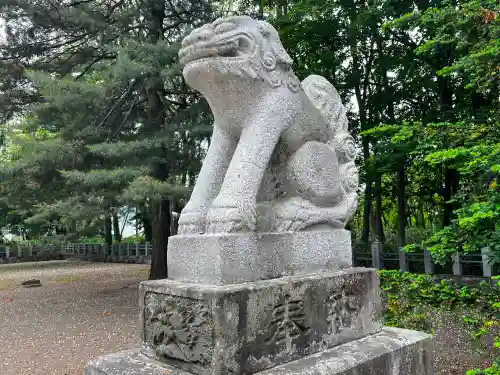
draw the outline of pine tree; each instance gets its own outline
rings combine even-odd
[[[20,194],[10,195],[6,199],[17,208],[26,207],[30,222],[51,220],[55,216],[67,221],[89,222],[110,228],[110,219],[121,205],[132,204],[142,209],[145,226],[151,226],[153,253],[151,278],[166,277],[166,247],[171,225],[171,210],[189,191],[189,185],[193,183],[211,131],[206,103],[184,85],[177,62],[177,52],[181,39],[190,29],[214,17],[214,5],[204,1],[178,1],[174,3],[157,1],[120,2],[110,5],[92,1],[40,5],[33,1],[12,2],[0,7],[0,14],[7,20],[8,42],[2,56],[5,66],[16,66],[22,71],[17,80],[25,82],[22,92],[31,94],[17,106],[10,90],[2,99],[11,110],[4,113],[4,117],[29,113],[21,122],[22,140],[16,139],[20,151],[12,164],[3,167],[3,174],[26,198],[19,202]],[[25,25],[16,24],[20,13],[31,21]],[[0,77],[0,82],[9,82],[13,76]],[[41,131],[46,139],[37,136]]]

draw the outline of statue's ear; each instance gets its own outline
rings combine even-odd
[[[285,65],[288,67],[292,66],[293,61],[284,48],[280,40],[278,33],[274,27],[267,22],[263,21],[258,21],[258,28],[262,36],[267,40],[270,45],[272,51],[276,57],[277,62]]]
[[[263,21],[257,21],[257,25],[260,32],[264,37],[266,37],[270,35],[272,30],[272,26],[267,22]]]
[[[273,43],[273,49],[277,58],[277,61],[282,64],[283,64],[288,68],[292,67],[293,62],[292,58],[289,55],[284,48],[279,40],[278,39],[278,43]]]

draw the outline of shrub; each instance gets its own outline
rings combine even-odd
[[[129,244],[144,243],[145,241],[145,237],[142,235],[133,235],[122,239],[121,243],[125,244]]]
[[[477,369],[473,370],[468,370],[465,375],[500,375],[500,360],[497,360],[491,367],[481,370]]]
[[[379,273],[383,298],[385,303],[384,320],[386,325],[426,331],[432,331],[429,317],[443,310],[457,312],[468,311],[467,315],[463,316],[462,322],[471,333],[471,340],[478,341],[487,335],[493,335],[500,326],[500,282],[493,283],[493,285],[483,282],[478,287],[462,286],[448,280],[438,280],[430,275],[420,275],[397,271],[380,270]],[[466,375],[500,375],[500,356],[490,368],[469,370]],[[493,337],[493,347],[500,348],[500,337]],[[498,276],[491,279],[497,281]]]

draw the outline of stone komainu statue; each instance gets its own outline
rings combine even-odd
[[[222,233],[251,231],[274,232],[343,228],[356,209],[357,201],[358,172],[354,162],[356,151],[353,140],[348,131],[345,109],[335,88],[324,77],[311,75],[301,83],[291,69],[292,61],[280,42],[278,33],[270,24],[244,16],[236,16],[218,20],[195,30],[184,39],[179,56],[186,82],[204,95],[212,110],[215,122],[210,146],[190,199],[181,214],[179,221],[180,234]]]

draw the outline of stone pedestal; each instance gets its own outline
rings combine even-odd
[[[424,333],[395,328],[384,328],[380,332],[289,363],[256,373],[255,375],[396,375],[433,375],[433,343],[431,337]],[[108,355],[91,361],[85,370],[85,375],[154,375],[158,374],[179,375],[191,375],[191,373],[156,360],[152,359],[151,348],[144,347]]]
[[[332,271],[352,267],[352,256],[351,235],[349,231],[342,229],[331,230],[288,233],[245,233],[172,236],[169,240],[168,259],[169,280],[173,280],[214,285],[224,285],[261,280],[325,271]]]
[[[373,270],[353,268],[345,271],[283,278],[225,286],[213,286],[162,280],[142,283],[141,288],[143,340],[155,350],[158,359],[196,374],[231,374],[238,375],[255,373],[380,331],[381,326],[379,322],[380,304],[377,273]]]
[[[169,269],[174,279],[142,282],[140,288],[140,329],[144,346],[135,350],[106,356],[91,362],[85,370],[85,375],[133,375],[176,374],[180,375],[315,374],[432,375],[430,336],[417,332],[385,328],[381,324],[381,303],[378,274],[375,269],[357,268],[331,269],[347,267],[350,251],[344,241],[335,241],[346,231],[332,231],[329,236],[321,232],[267,235],[246,234],[221,236],[179,236],[172,239],[169,246]],[[329,256],[326,248],[339,249]],[[317,241],[322,235],[332,241]],[[288,246],[291,250],[289,255],[281,246]],[[323,261],[315,252],[325,254]],[[340,264],[334,259],[344,259],[345,263]],[[280,273],[288,276],[270,278]],[[311,252],[312,256],[298,255]]]

